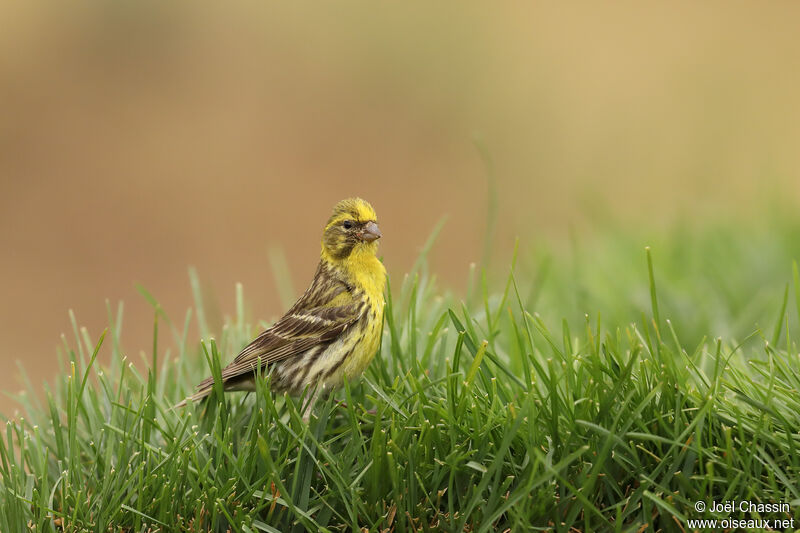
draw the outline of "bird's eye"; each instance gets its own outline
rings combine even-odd
[[[346,229],[350,229],[352,228],[354,223],[350,220],[346,220],[345,222],[344,220],[343,227]]]

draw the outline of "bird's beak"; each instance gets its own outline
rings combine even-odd
[[[366,224],[363,230],[359,235],[362,241],[372,242],[380,238],[382,235],[378,226],[377,223],[371,221]]]

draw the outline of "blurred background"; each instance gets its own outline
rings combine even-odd
[[[400,281],[437,222],[448,217],[430,260],[442,286],[462,291],[472,262],[481,261],[492,180],[498,209],[491,261],[501,270],[508,265],[516,236],[524,248],[545,239],[559,244],[575,231],[589,231],[600,215],[628,225],[696,224],[720,214],[754,222],[766,201],[776,198],[791,209],[800,200],[800,48],[796,30],[800,5],[786,2],[644,5],[639,3],[486,5],[444,3],[396,6],[357,2],[301,8],[293,5],[102,2],[68,6],[5,2],[0,9],[0,358],[0,391],[19,390],[15,361],[21,360],[35,384],[53,377],[61,332],[70,332],[69,308],[95,340],[107,324],[106,303],[126,302],[122,342],[132,359],[151,346],[153,311],[134,286],[144,285],[179,324],[192,301],[187,268],[195,266],[220,315],[234,314],[234,283],[242,282],[252,318],[269,321],[282,311],[282,299],[300,294],[317,264],[321,229],[336,201],[354,194],[368,199],[377,209],[384,238],[380,248],[392,279]],[[276,257],[292,273],[293,287],[277,287],[271,268]],[[0,412],[11,410],[12,400],[3,397]]]

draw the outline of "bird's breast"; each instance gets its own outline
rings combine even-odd
[[[347,270],[349,275],[357,286],[362,290],[369,301],[371,305],[378,305],[382,308],[383,296],[383,292],[385,287],[386,273],[384,266],[373,254],[354,254],[349,263]]]

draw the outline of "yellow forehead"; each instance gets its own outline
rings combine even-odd
[[[369,203],[360,198],[351,198],[340,201],[334,208],[333,213],[327,225],[348,219],[351,219],[362,222],[371,221],[377,221],[377,216],[375,211]]]

